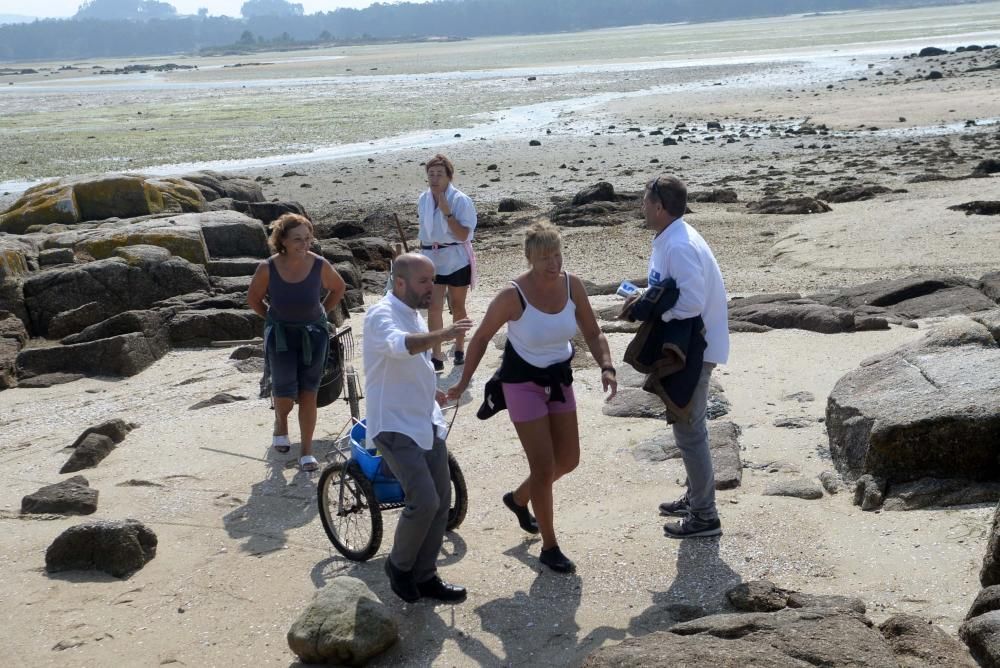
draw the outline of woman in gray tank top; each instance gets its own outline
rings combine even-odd
[[[273,223],[269,243],[275,254],[259,265],[248,289],[248,303],[255,312],[266,319],[265,334],[265,352],[271,377],[275,416],[272,445],[280,453],[289,452],[291,444],[288,435],[288,417],[295,403],[299,405],[298,417],[301,447],[300,468],[305,471],[317,471],[318,463],[312,453],[312,440],[317,418],[317,394],[328,354],[329,332],[326,314],[338,304],[347,289],[344,281],[328,261],[310,251],[314,229],[307,217],[286,213]]]

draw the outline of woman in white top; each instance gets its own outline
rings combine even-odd
[[[458,399],[467,387],[493,336],[506,323],[508,327],[508,342],[500,370],[487,386],[487,393],[492,395],[498,380],[502,387],[502,397],[527,457],[530,475],[516,489],[503,497],[504,503],[517,517],[523,530],[542,535],[541,562],[558,572],[572,572],[576,566],[560,550],[554,530],[552,485],[555,481],[575,468],[579,461],[579,437],[570,361],[574,353],[571,340],[579,328],[593,357],[601,368],[602,387],[612,398],[618,389],[608,344],[598,325],[581,279],[562,270],[561,244],[558,229],[548,222],[532,225],[525,238],[525,254],[531,267],[495,297],[469,344],[467,361],[460,381],[447,392],[450,399]],[[536,517],[532,517],[527,507],[529,500]]]
[[[431,332],[443,328],[443,312],[446,293],[449,300],[454,323],[466,319],[466,300],[468,289],[475,281],[475,258],[471,244],[477,222],[475,206],[470,198],[451,184],[455,167],[445,155],[438,154],[426,162],[425,168],[429,187],[418,199],[420,251],[435,264],[434,288],[427,318]],[[464,335],[459,335],[454,342],[454,361],[457,366],[464,363]],[[437,373],[444,369],[441,344],[436,344],[432,352],[432,362]]]

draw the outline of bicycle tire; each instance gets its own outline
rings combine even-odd
[[[360,400],[361,396],[358,381],[358,377],[352,364],[346,364],[344,373],[346,377],[347,391],[347,399],[349,404],[350,414],[355,420],[361,420]]]
[[[378,551],[383,535],[383,526],[381,512],[371,483],[365,476],[355,461],[334,463],[326,468],[320,477],[318,493],[319,512],[324,529],[329,539],[342,555],[351,561],[367,561]],[[369,526],[366,534],[365,529],[365,524]]]

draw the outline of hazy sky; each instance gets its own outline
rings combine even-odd
[[[16,14],[43,17],[66,17],[75,14],[82,0],[38,0],[33,3],[27,3],[23,0],[0,0],[0,14]],[[173,5],[181,14],[195,14],[200,7],[207,7],[210,15],[225,15],[238,17],[244,0],[164,0]],[[372,4],[377,0],[292,0],[303,5],[306,15],[320,11],[328,11],[341,7],[363,8]]]

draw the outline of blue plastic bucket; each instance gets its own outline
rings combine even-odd
[[[381,503],[393,503],[400,502],[405,498],[401,485],[392,473],[382,457],[376,454],[374,449],[370,450],[366,447],[366,421],[362,420],[354,425],[350,433],[352,459],[358,463],[364,475],[372,482],[377,500]]]

